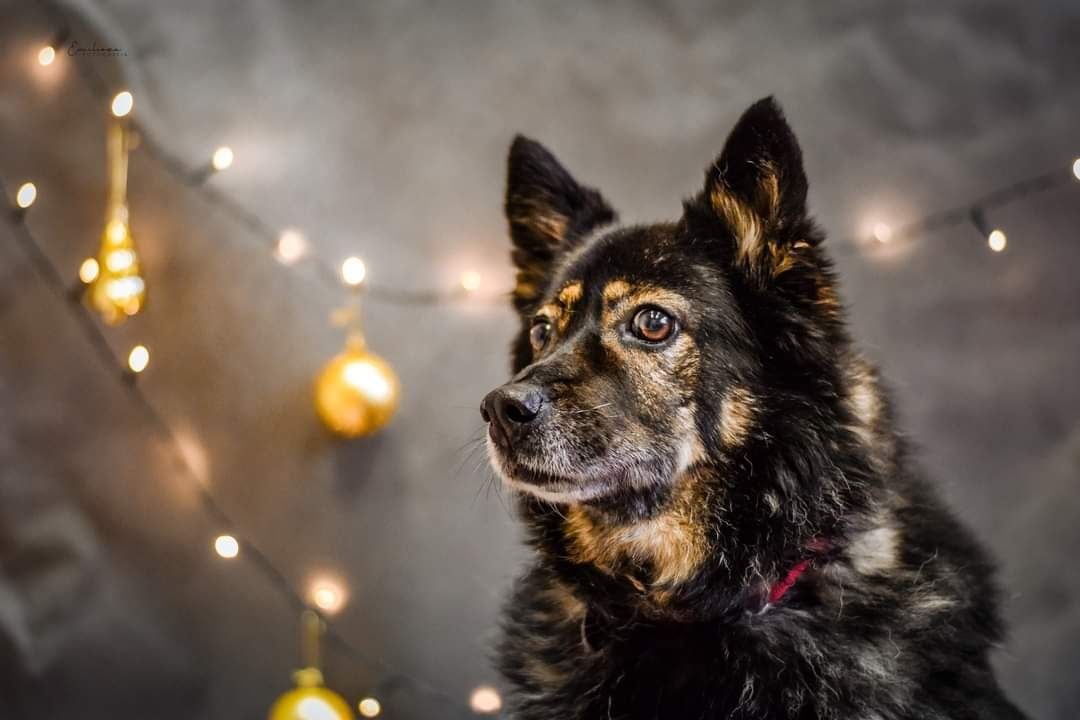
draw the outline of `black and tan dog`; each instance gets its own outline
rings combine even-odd
[[[1022,718],[998,688],[987,654],[1001,636],[991,566],[977,544],[937,499],[909,460],[876,372],[853,348],[820,232],[808,216],[800,149],[777,104],[766,98],[744,113],[680,221],[622,229],[600,193],[578,184],[543,146],[521,137],[511,146],[506,206],[519,280],[513,298],[522,326],[513,348],[514,378],[482,401],[493,465],[516,494],[537,558],[508,605],[500,663],[512,687],[511,716],[525,720],[822,719]]]

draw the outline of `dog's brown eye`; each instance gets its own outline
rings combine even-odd
[[[531,345],[535,353],[541,351],[547,343],[550,336],[551,325],[548,321],[538,320],[532,325],[529,335]]]
[[[639,338],[648,342],[659,343],[669,338],[674,330],[675,322],[671,316],[661,310],[654,308],[646,308],[639,311],[635,316],[632,323],[633,332]]]

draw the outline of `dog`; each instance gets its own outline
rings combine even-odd
[[[987,655],[1002,637],[992,562],[920,474],[895,426],[893,406],[875,367],[860,355],[849,335],[822,233],[806,211],[807,184],[799,145],[777,102],[767,97],[746,110],[677,222],[624,227],[600,192],[578,183],[545,147],[519,135],[510,148],[505,206],[517,276],[511,299],[521,324],[511,349],[513,380],[487,394],[481,406],[492,465],[512,494],[536,560],[517,582],[505,611],[498,661],[507,683],[509,716],[520,720],[891,719],[1023,719],[998,686]]]

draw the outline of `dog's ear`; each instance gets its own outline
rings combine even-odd
[[[800,147],[778,104],[771,96],[757,102],[745,111],[730,134],[720,156],[707,170],[704,192],[693,204],[697,214],[705,213],[724,225],[733,239],[732,260],[759,281],[775,277],[797,263],[798,251],[818,243],[818,236],[808,221],[806,208],[807,182],[803,167]]]
[[[615,221],[616,214],[596,190],[579,184],[547,149],[535,141],[519,135],[514,139],[509,152],[505,209],[513,245],[512,258],[518,272],[513,297],[515,307],[522,313],[529,313],[543,292],[554,263],[560,255],[573,247],[589,231]]]

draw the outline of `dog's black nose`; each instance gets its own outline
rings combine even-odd
[[[481,403],[481,414],[484,420],[490,424],[490,429],[493,439],[502,446],[508,446],[521,431],[537,417],[544,402],[544,396],[536,387],[523,384],[510,384],[498,388],[487,395]]]

